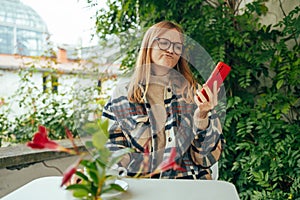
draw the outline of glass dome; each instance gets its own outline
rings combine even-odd
[[[0,53],[5,54],[17,54],[29,56],[37,56],[41,55],[44,51],[46,46],[46,38],[48,35],[48,31],[47,27],[45,23],[39,15],[30,7],[24,4],[18,0],[0,0]]]

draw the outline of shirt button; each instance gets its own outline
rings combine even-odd
[[[168,140],[168,142],[171,142],[172,141],[172,137],[169,137]]]

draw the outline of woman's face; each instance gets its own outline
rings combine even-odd
[[[168,30],[157,37],[152,44],[151,49],[151,60],[154,64],[155,67],[161,67],[169,69],[175,67],[178,62],[179,59],[181,55],[180,51],[182,51],[182,43],[180,35],[182,34],[175,29],[170,29]]]

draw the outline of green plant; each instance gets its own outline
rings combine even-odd
[[[68,190],[72,190],[74,197],[90,199],[101,199],[101,195],[109,192],[113,190],[120,191],[125,191],[122,187],[113,181],[117,179],[117,175],[109,173],[109,170],[121,160],[123,155],[131,152],[132,150],[128,148],[119,150],[114,152],[108,151],[110,150],[104,146],[108,138],[108,121],[101,122],[99,119],[94,122],[88,123],[84,125],[84,131],[92,134],[92,141],[86,142],[86,146],[91,154],[92,158],[90,159],[84,159],[80,161],[79,165],[83,167],[85,172],[84,173],[77,170],[75,173],[81,180],[79,183],[72,183],[65,188]]]
[[[65,152],[70,154],[79,156],[79,159],[64,172],[61,186],[66,186],[66,189],[72,191],[73,196],[80,199],[93,200],[102,200],[103,195],[112,191],[118,191],[123,192],[126,190],[115,181],[122,178],[118,176],[119,171],[115,167],[119,164],[125,154],[133,153],[135,149],[125,148],[113,151],[110,151],[106,145],[109,135],[108,129],[109,121],[103,121],[100,119],[95,119],[97,120],[85,122],[81,129],[86,133],[87,139],[92,139],[85,142],[87,152],[80,152],[76,145],[72,134],[70,130],[66,128],[65,131],[66,135],[73,145],[73,149],[68,149],[60,145],[54,141],[48,138],[48,133],[46,127],[40,125],[37,132],[34,135],[32,141],[28,142],[26,145],[34,149],[48,149],[55,151]],[[151,163],[149,161],[150,151],[146,142],[144,152],[142,152],[144,159],[140,166],[140,170],[135,177],[150,177],[154,175],[170,169],[177,170],[185,170],[178,165],[175,160],[176,156],[176,147],[172,148],[168,159],[164,160],[153,172],[149,173],[148,169]],[[112,170],[118,171],[118,172],[113,172]]]
[[[96,120],[96,121],[85,124],[84,130],[90,135],[92,135],[92,140],[86,142],[87,151],[91,154],[87,156],[87,152],[80,152],[75,143],[72,133],[67,129],[65,130],[66,134],[73,145],[73,149],[67,149],[62,146],[58,145],[55,141],[48,139],[48,133],[46,127],[42,126],[39,126],[39,130],[34,135],[32,141],[27,143],[28,146],[34,149],[48,149],[56,151],[65,152],[70,154],[79,156],[79,160],[69,167],[64,174],[61,185],[62,186],[66,185],[66,189],[72,191],[73,196],[77,198],[91,200],[101,200],[103,194],[111,192],[113,190],[120,191],[124,191],[124,189],[114,181],[118,178],[116,174],[113,174],[108,171],[121,160],[122,156],[132,151],[130,148],[123,149],[113,152],[109,151],[105,144],[108,138],[108,121],[104,121]],[[73,177],[74,182],[71,181]]]

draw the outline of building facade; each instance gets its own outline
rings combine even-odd
[[[16,54],[28,56],[37,56],[42,55],[46,47],[46,39],[48,35],[48,31],[46,23],[43,20],[32,8],[24,4],[18,0],[0,0],[0,54]]]

